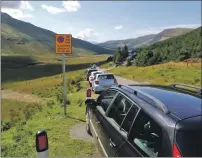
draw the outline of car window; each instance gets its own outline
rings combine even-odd
[[[106,111],[110,104],[112,100],[115,96],[117,92],[118,91],[112,90],[107,90],[106,92],[102,93],[102,94],[97,100],[97,105],[102,107],[103,110]]]
[[[126,132],[129,133],[129,131],[133,122],[134,119],[139,109],[137,106],[133,105],[133,107],[132,105],[129,111],[122,124],[121,129],[122,129]]]
[[[98,76],[99,81],[100,80],[109,79],[114,79],[114,76],[112,75],[102,75]]]
[[[127,114],[132,105],[132,102],[127,99],[126,97],[121,94],[118,94],[118,95],[112,104],[109,110],[108,117],[112,118],[120,127],[122,123],[122,122]]]
[[[144,156],[150,156],[154,157],[158,156],[162,156],[162,130],[160,126],[155,122],[147,115],[142,111],[141,110],[137,117],[130,132],[129,139],[128,139],[130,143],[136,147]]]

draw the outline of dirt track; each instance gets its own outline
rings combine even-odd
[[[2,99],[8,99],[20,101],[27,102],[41,102],[42,100],[42,99],[34,95],[29,94],[25,94],[17,92],[10,90],[3,90],[2,89],[1,94]]]

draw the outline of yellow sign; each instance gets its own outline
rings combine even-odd
[[[72,35],[70,34],[56,34],[56,53],[61,54],[72,54]]]

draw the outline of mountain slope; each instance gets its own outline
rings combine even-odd
[[[129,39],[123,40],[114,40],[101,43],[97,44],[97,45],[108,48],[112,48],[114,49],[120,47],[124,47],[122,46],[127,45],[129,49],[133,49],[139,47],[148,46],[152,44],[169,38],[181,35],[187,33],[194,29],[186,28],[174,28],[172,29],[167,29],[157,34],[155,34],[147,35],[136,38]]]
[[[201,38],[202,34],[201,31],[201,27],[198,28],[186,34],[167,39],[168,40],[161,41],[151,45],[147,47],[142,48],[135,59],[136,65],[140,66],[144,66],[151,65],[164,62],[173,61],[181,61],[189,58],[202,57],[201,50],[202,50],[201,45]]]
[[[2,35],[1,33],[2,47],[2,53],[24,53],[28,54],[33,53],[54,53],[55,51],[55,33],[51,31],[35,26],[29,23],[18,20],[13,18],[7,14],[5,13],[1,13],[1,29]],[[112,53],[111,49],[106,49],[88,42],[76,38],[72,38],[73,50],[73,54],[76,54],[75,55],[88,53],[93,54],[105,54]]]

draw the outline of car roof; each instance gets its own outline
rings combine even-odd
[[[201,98],[184,92],[178,91],[176,89],[166,86],[153,86],[149,85],[145,86],[140,86],[136,85],[134,86],[130,86],[132,89],[146,93],[152,96],[158,100],[162,103],[168,108],[169,112],[173,114],[175,116],[180,119],[184,119],[190,117],[196,116],[198,115],[202,115],[202,111]]]

